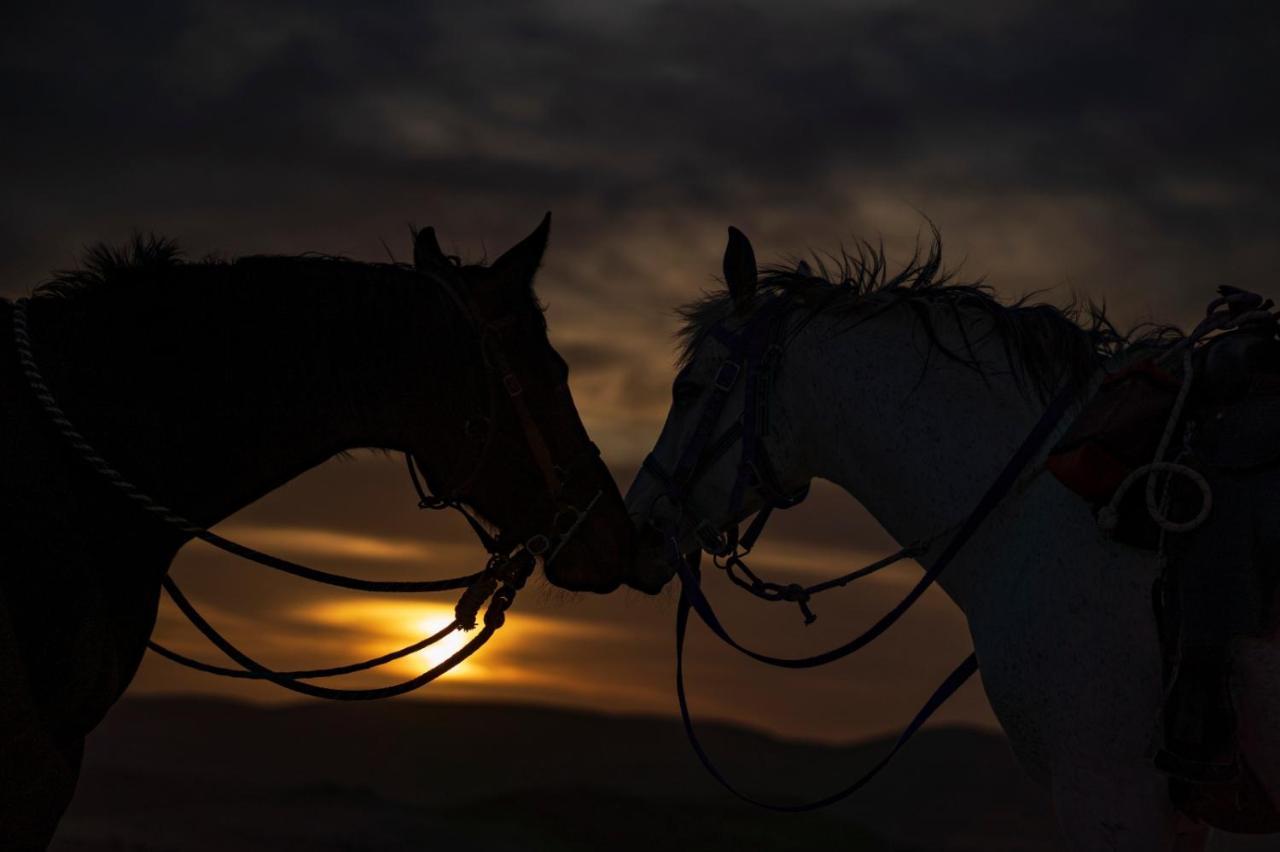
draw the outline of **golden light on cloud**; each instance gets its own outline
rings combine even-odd
[[[450,623],[454,616],[452,603],[398,600],[336,599],[302,607],[294,613],[299,618],[323,627],[334,628],[357,638],[352,643],[353,654],[363,657],[373,657],[410,644],[439,631]],[[512,612],[502,629],[482,649],[447,673],[441,679],[477,681],[493,685],[523,685],[541,680],[538,673],[514,664],[511,658],[517,648],[523,656],[554,655],[553,645],[609,634],[609,628],[517,612]],[[467,643],[474,633],[455,631],[433,645],[388,664],[383,671],[398,677],[413,677],[443,662]]]
[[[371,536],[315,527],[235,524],[230,524],[220,528],[222,533],[253,547],[269,551],[280,551],[296,555],[362,559],[373,561],[396,562],[437,561],[444,557],[453,558],[458,555],[474,555],[474,547],[465,547],[436,542],[429,544],[419,540],[380,536]]]
[[[453,605],[434,602],[340,600],[321,603],[304,608],[296,614],[307,621],[368,636],[358,641],[354,649],[360,657],[372,657],[387,653],[391,649],[388,645],[404,646],[436,633],[453,621]],[[469,642],[471,634],[459,630],[448,634],[435,644],[387,664],[385,671],[399,675],[414,676],[443,662]],[[458,679],[483,677],[483,670],[471,659],[467,659],[441,677]]]

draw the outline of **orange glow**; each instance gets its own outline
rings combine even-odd
[[[351,646],[359,656],[371,657],[386,653],[394,647],[408,645],[445,627],[453,618],[453,605],[440,602],[348,599],[329,601],[309,606],[297,611],[299,617],[320,625],[340,629],[358,637]],[[607,628],[515,612],[510,614],[504,627],[476,654],[447,673],[441,679],[479,681],[489,684],[525,684],[541,680],[540,676],[511,661],[511,651],[518,648],[524,653],[546,654],[550,645],[610,633]],[[388,664],[384,670],[400,677],[414,676],[442,662],[471,640],[473,633],[455,631],[433,645]]]
[[[269,551],[282,551],[298,555],[350,558],[391,562],[432,561],[459,555],[474,556],[475,546],[453,546],[437,542],[428,545],[420,540],[380,536],[376,537],[313,527],[229,524],[219,529],[226,536],[242,541],[250,546]]]

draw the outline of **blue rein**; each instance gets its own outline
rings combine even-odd
[[[700,545],[720,559],[733,581],[764,599],[794,601],[800,605],[807,624],[815,618],[806,606],[810,594],[842,585],[920,551],[909,547],[879,562],[838,579],[806,588],[763,583],[740,560],[753,546],[774,508],[786,508],[802,502],[808,489],[787,495],[780,488],[762,441],[767,394],[760,391],[782,351],[777,342],[790,301],[786,295],[772,296],[736,334],[717,326],[713,332],[729,349],[694,431],[670,475],[650,453],[643,468],[662,483],[667,496],[681,512],[701,472],[740,439],[743,448],[731,500],[729,518],[740,515],[747,487],[757,487],[766,504],[739,542],[736,523],[726,532],[715,530],[715,541],[705,534],[708,521],[699,522]],[[742,645],[723,626],[703,590],[697,556],[691,562],[681,551],[676,531],[666,530],[667,559],[682,582],[676,622],[676,687],[684,728],[702,765],[723,787],[747,802],[777,811],[798,812],[829,806],[857,792],[881,772],[908,741],[980,667],[973,652],[943,681],[905,728],[889,752],[865,774],[837,792],[803,804],[784,804],[761,801],[738,790],[717,768],[698,739],[687,700],[684,677],[684,646],[691,609],[719,639],[748,657],[771,666],[792,669],[814,668],[839,660],[867,646],[897,622],[936,580],[1010,490],[1076,399],[1077,391],[1068,387],[1059,392],[920,581],[895,606],[868,629],[842,645],[809,657],[787,658],[763,654]],[[743,416],[713,442],[710,437],[740,376],[746,378]],[[741,567],[751,580],[745,583],[732,572]]]

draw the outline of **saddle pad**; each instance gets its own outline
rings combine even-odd
[[[1180,380],[1148,359],[1122,370],[1107,378],[1048,457],[1045,465],[1064,485],[1096,505],[1107,502],[1123,480],[1133,469],[1152,460],[1180,388]]]

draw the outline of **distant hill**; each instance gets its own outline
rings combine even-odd
[[[1003,738],[989,733],[948,727],[924,732],[885,775],[852,802],[819,813],[799,816],[767,812],[739,803],[706,776],[689,749],[677,719],[610,716],[531,706],[400,701],[361,705],[306,704],[271,708],[209,699],[147,698],[122,701],[89,741],[80,789],[52,848],[58,852],[98,852],[130,850],[542,850],[802,850],[980,852],[1057,850],[1048,799],[1018,769]],[[809,797],[838,787],[882,753],[885,742],[842,748],[785,741],[739,727],[706,724],[704,741],[735,779],[754,793],[776,799]]]

